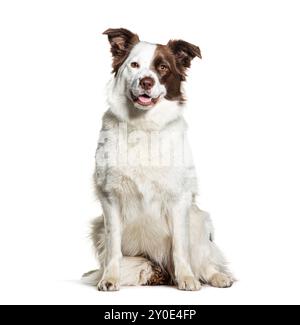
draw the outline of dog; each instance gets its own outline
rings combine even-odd
[[[186,79],[187,70],[195,57],[202,58],[199,47],[182,40],[171,40],[165,45],[147,43],[139,40],[138,35],[126,29],[119,28],[105,30],[110,44],[113,62],[113,76],[108,85],[107,94],[108,109],[104,115],[96,155],[96,164],[94,176],[96,194],[102,205],[103,215],[93,221],[91,235],[100,267],[83,275],[83,281],[97,286],[100,291],[114,291],[125,285],[146,285],[171,284],[182,290],[199,290],[203,283],[216,287],[230,287],[234,280],[228,269],[224,257],[214,242],[212,224],[208,213],[200,210],[196,204],[197,188],[197,179],[189,145],[186,136],[187,125],[182,115],[185,99],[181,85]]]

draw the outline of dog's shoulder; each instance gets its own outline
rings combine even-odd
[[[102,118],[102,130],[108,130],[119,127],[120,121],[116,115],[110,110],[107,110],[104,114]]]

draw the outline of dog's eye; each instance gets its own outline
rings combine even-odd
[[[131,65],[132,68],[139,68],[139,64],[136,62],[132,62]]]
[[[162,64],[159,66],[159,70],[164,71],[165,71],[169,68],[164,64]]]

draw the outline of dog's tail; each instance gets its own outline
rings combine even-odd
[[[93,270],[83,274],[81,280],[83,283],[95,286],[96,285],[97,285],[101,278],[101,273],[99,269],[95,270]]]
[[[168,272],[161,266],[155,264],[143,257],[138,256],[134,257],[123,257],[121,261],[121,270],[120,285],[124,286],[133,285],[162,285],[171,284],[171,278]],[[103,272],[100,268],[83,274],[82,279],[83,283],[91,285],[96,286],[102,278]]]

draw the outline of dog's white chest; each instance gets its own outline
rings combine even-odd
[[[197,192],[196,175],[190,150],[185,134],[185,126],[184,121],[178,120],[171,125],[159,131],[155,131],[130,128],[126,125],[122,125],[118,124],[117,128],[112,128],[101,132],[96,155],[96,182],[104,191],[109,192],[113,190],[121,192],[120,194],[130,191],[138,192],[144,197],[145,204],[155,196],[160,195],[163,200],[168,196],[174,196],[179,195],[184,191]]]
[[[169,208],[186,192],[197,193],[196,176],[189,149],[184,133],[185,129],[184,121],[179,120],[159,131],[153,131],[130,128],[126,125],[118,125],[118,128],[110,128],[106,131],[101,132],[96,155],[96,183],[103,193],[111,194],[119,200],[121,209],[122,231],[122,249],[124,255],[133,256],[139,255],[152,256],[159,262],[166,263],[163,258],[170,255],[166,252],[171,249],[171,235],[169,221],[167,217]]]

